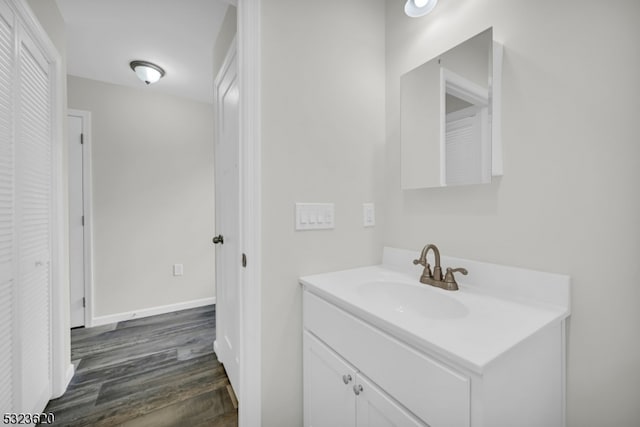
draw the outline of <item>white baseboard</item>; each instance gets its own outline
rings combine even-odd
[[[217,302],[215,296],[210,298],[206,298],[167,305],[142,309],[138,310],[108,315],[104,316],[94,317],[91,322],[91,327],[115,323],[136,318],[141,318],[178,311],[193,308],[214,304]]]

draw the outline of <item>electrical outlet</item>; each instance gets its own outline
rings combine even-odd
[[[176,276],[183,276],[183,264],[174,264],[173,267],[173,275]]]

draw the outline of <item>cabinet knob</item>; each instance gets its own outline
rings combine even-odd
[[[352,376],[348,374],[344,375],[342,377],[344,384],[348,384],[352,380]]]
[[[358,384],[357,384],[353,386],[353,390],[356,395],[359,395],[363,390],[363,389],[362,385]]]

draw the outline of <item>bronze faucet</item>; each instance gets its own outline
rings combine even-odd
[[[422,275],[420,281],[425,284],[432,284],[431,282],[435,280],[440,281],[442,280],[442,273],[440,263],[440,254],[438,248],[432,244],[427,244],[423,249],[421,253],[420,258],[413,261],[414,266],[419,264],[425,267]],[[434,273],[431,272],[430,265],[427,261],[427,255],[429,250],[433,250],[435,259]]]
[[[427,284],[451,291],[459,289],[453,273],[457,271],[467,276],[468,272],[465,268],[458,268],[454,269],[450,268],[446,269],[444,280],[442,276],[442,269],[440,263],[440,253],[437,247],[432,244],[428,244],[423,249],[421,253],[420,258],[413,261],[414,266],[419,264],[425,267],[420,278],[421,283]],[[427,260],[427,255],[430,250],[433,250],[435,259],[435,263],[433,273],[431,271],[430,265]]]

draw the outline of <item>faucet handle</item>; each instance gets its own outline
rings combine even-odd
[[[422,259],[417,259],[413,261],[414,266],[415,265],[420,265],[424,266],[424,269],[421,278],[421,280],[431,279],[433,276],[431,271],[430,264],[425,260],[427,259],[420,258]]]
[[[457,286],[457,282],[456,281],[453,273],[455,272],[459,272],[463,274],[463,275],[467,275],[468,271],[464,268],[457,268],[453,269],[451,268],[447,268],[444,280],[445,283],[454,284]]]

